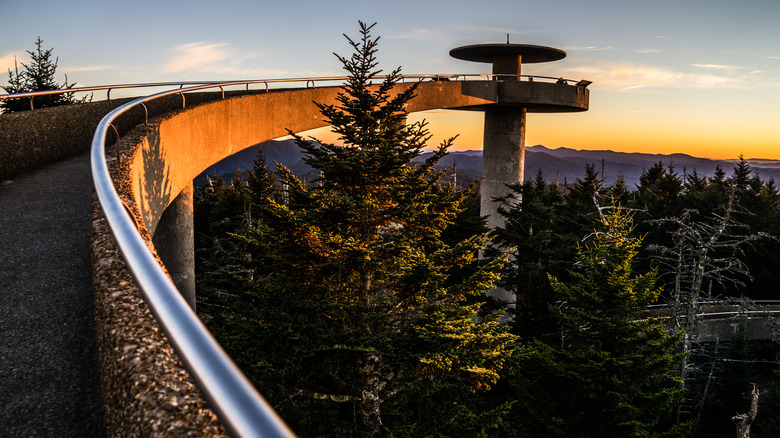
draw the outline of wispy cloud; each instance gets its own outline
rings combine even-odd
[[[506,35],[508,32],[510,35],[528,35],[543,32],[540,30],[520,30],[507,28],[484,26],[477,26],[468,25],[464,26],[459,26],[455,29],[460,33],[481,34],[493,34]]]
[[[180,72],[185,71],[208,72],[217,71],[222,68],[227,64],[235,62],[235,56],[234,52],[227,43],[216,43],[194,42],[177,46],[174,49],[175,53],[173,57],[164,67],[164,72]]]
[[[20,52],[18,53],[11,52],[0,55],[0,74],[5,73],[9,70],[13,70],[15,67],[15,60],[22,62],[27,62],[29,56],[25,53]]]
[[[507,33],[510,37],[510,41],[521,35],[527,35],[542,32],[535,30],[520,30],[508,28],[467,25],[447,28],[423,28],[403,30],[397,33],[383,36],[383,38],[392,39],[400,39],[429,42],[433,41],[451,43],[453,39],[453,35],[457,34],[460,38],[482,40],[500,42],[505,42]]]
[[[395,39],[402,39],[420,41],[425,41],[438,40],[443,38],[442,32],[430,29],[413,29],[401,33],[388,35],[382,38]]]
[[[563,50],[572,51],[599,51],[616,50],[616,48],[611,46],[601,46],[603,47],[595,46],[566,46]]]
[[[174,47],[172,57],[163,67],[164,73],[203,73],[261,78],[269,78],[299,76],[322,76],[333,75],[335,72],[310,70],[306,71],[293,71],[284,69],[260,68],[247,64],[248,60],[258,57],[254,54],[239,50],[227,43],[192,42]]]
[[[663,39],[667,40],[672,39],[668,36],[660,35],[656,35],[652,37],[656,39]]]
[[[695,73],[678,71],[664,66],[642,65],[627,62],[623,63],[602,62],[594,64],[589,64],[568,68],[567,75],[580,75],[594,81],[594,85],[605,88],[626,91],[635,91],[648,88],[729,88],[744,87],[747,81],[738,76],[734,76],[723,70],[712,70],[722,74],[708,73]]]
[[[635,53],[644,54],[654,53],[658,53],[660,51],[657,49],[651,48],[649,49],[638,49],[634,51]]]
[[[780,60],[780,56],[766,56],[767,59]]]
[[[712,64],[690,64],[694,67],[712,70],[725,70],[732,71],[740,69],[742,67],[730,65]]]
[[[91,71],[110,70],[116,67],[112,65],[105,64],[103,65],[81,66],[62,66],[58,69],[66,73],[71,72],[82,72]]]
[[[623,88],[622,90],[624,91],[628,91],[641,89],[646,88],[649,86],[647,85],[636,85],[632,86],[628,86]]]

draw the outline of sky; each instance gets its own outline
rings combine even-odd
[[[334,52],[345,56],[352,53],[343,35],[358,36],[358,20],[376,24],[373,34],[381,37],[378,58],[385,73],[400,66],[405,74],[443,74],[490,73],[490,65],[451,59],[448,51],[462,45],[507,42],[542,45],[563,49],[568,55],[562,61],[524,65],[522,73],[590,80],[590,110],[584,113],[527,115],[526,145],[653,153],[682,153],[715,159],[754,158],[780,159],[780,0],[555,0],[482,0],[348,1],[344,0],[268,1],[72,0],[68,2],[41,0],[0,0],[0,84],[6,84],[15,58],[25,63],[39,36],[58,59],[57,80],[93,85],[172,81],[260,79],[344,75]],[[435,111],[415,116],[427,119],[435,141],[459,134],[454,150],[479,149],[482,144],[482,114],[475,112]]]

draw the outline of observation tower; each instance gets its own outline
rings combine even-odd
[[[559,49],[537,45],[513,44],[508,42],[462,46],[452,49],[449,54],[456,59],[492,64],[492,79],[485,88],[479,91],[490,94],[489,99],[495,103],[474,108],[485,112],[480,214],[488,217],[488,227],[503,226],[503,220],[498,214],[498,203],[493,199],[509,194],[508,184],[522,183],[524,177],[526,112],[538,112],[542,113],[587,111],[589,102],[589,91],[586,87],[592,82],[583,80],[577,82],[560,78],[535,76],[521,76],[521,64],[526,63],[538,63],[556,61],[564,58],[567,54]]]

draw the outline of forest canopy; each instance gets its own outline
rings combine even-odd
[[[542,175],[511,188],[513,193],[499,209],[505,224],[491,231],[480,216],[478,183],[458,190],[438,165],[455,139],[446,140],[425,161],[415,163],[430,138],[425,122],[406,124],[405,104],[415,97],[415,84],[400,84],[400,68],[381,78],[376,56],[379,40],[371,35],[372,25],[360,24],[359,37],[346,39],[353,53],[337,57],[350,76],[334,105],[317,104],[340,141],[333,144],[291,133],[319,178],[306,182],[283,165],[272,171],[260,149],[252,169],[230,181],[215,179],[200,190],[195,207],[199,315],[270,403],[300,436],[455,436],[526,437],[549,436],[734,436],[733,413],[749,411],[753,383],[763,390],[762,411],[777,410],[778,346],[774,341],[750,341],[741,327],[732,338],[703,344],[693,336],[700,303],[773,297],[777,265],[780,200],[774,180],[762,180],[741,156],[729,175],[721,167],[710,177],[659,162],[644,171],[635,189],[619,179],[607,187],[594,164],[586,164],[582,177],[567,185]],[[754,436],[778,436],[780,422],[759,415],[752,429]],[[483,292],[497,286],[513,293],[517,300],[508,308],[489,299]],[[650,304],[665,304],[672,313],[662,317],[646,316]]]

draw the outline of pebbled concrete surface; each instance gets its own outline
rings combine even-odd
[[[12,181],[0,181],[0,437],[105,437],[98,369],[91,273],[90,238],[90,206],[92,186],[88,154],[82,154],[19,176]]]

